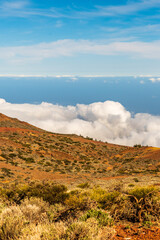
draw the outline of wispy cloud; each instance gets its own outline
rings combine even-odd
[[[142,23],[142,24],[137,26],[133,26],[133,25],[129,27],[120,26],[116,27],[110,27],[102,26],[101,29],[104,32],[109,34],[110,38],[120,37],[124,36],[123,37],[127,36],[126,37],[130,36],[130,39],[132,39],[136,38],[140,36],[143,36],[150,37],[151,33],[152,35],[153,36],[158,35],[159,37],[160,33],[160,24],[146,24]]]
[[[129,1],[125,4],[124,5],[120,5],[98,6],[92,6],[91,10],[78,11],[72,7],[68,10],[61,8],[54,8],[54,7],[46,9],[37,9],[32,7],[30,2],[26,0],[27,1],[4,1],[0,8],[0,16],[15,16],[20,17],[39,16],[55,18],[70,18],[81,19],[85,18],[102,17],[113,17],[119,15],[127,15],[134,14],[138,12],[147,10],[153,8],[159,8],[160,6],[160,1],[158,0],[153,0]]]
[[[4,10],[19,9],[21,10],[22,9],[29,5],[29,2],[27,1],[4,1],[1,5],[1,7],[0,8]]]
[[[2,1],[2,3],[0,5],[0,17],[22,17],[26,16],[24,14],[26,9],[30,6],[30,2],[26,0],[22,1],[21,0],[19,1]]]
[[[127,145],[132,145],[136,144],[149,145],[160,147],[160,116],[154,116],[147,114],[140,113],[133,116],[118,102],[109,101],[103,102],[96,102],[92,104],[86,105],[82,104],[78,104],[75,106],[66,106],[56,105],[49,103],[44,102],[39,105],[29,104],[12,104],[7,102],[3,99],[0,99],[0,112],[19,119],[30,123],[41,128],[54,132],[63,133],[74,133],[79,135],[88,136],[104,141],[120,144]]]
[[[1,56],[0,54],[0,59],[6,60],[12,62],[17,62],[34,61],[38,61],[49,58],[55,58],[63,56],[64,57],[68,57],[80,54],[96,55],[110,56],[113,55],[125,55],[136,58],[137,57],[152,59],[160,59],[160,41],[148,42],[120,42],[106,43],[98,41],[80,40],[76,40],[66,39],[64,40],[59,40],[54,42],[46,43],[42,43],[35,45],[28,46],[8,47],[1,47],[0,50]]]
[[[32,5],[31,1],[27,0],[22,0],[24,1],[19,0],[21,1],[3,1],[1,5],[0,6],[0,17],[12,17],[27,18],[33,16],[41,16],[46,17],[57,18],[66,17],[67,15],[62,14],[63,10],[61,9],[54,8],[46,9],[34,8]]]
[[[124,5],[113,6],[101,7],[102,6],[97,7],[97,16],[117,15],[124,15],[133,14],[137,12],[147,10],[147,9],[160,7],[160,1],[158,0],[149,0],[151,1],[145,0],[141,0],[143,1],[128,1],[128,3]],[[96,12],[94,12],[95,14],[96,16]]]

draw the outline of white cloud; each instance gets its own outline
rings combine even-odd
[[[29,104],[12,104],[7,102],[3,99],[0,99],[0,112],[9,116],[18,118],[21,120],[26,121],[34,125],[49,131],[60,133],[74,133],[79,135],[88,136],[104,141],[120,144],[127,145],[132,145],[136,144],[149,145],[160,147],[160,116],[154,116],[147,114],[140,113],[133,116],[123,107],[120,103],[111,101],[101,102],[97,102],[89,105],[79,104],[75,106],[68,106],[66,107],[43,102],[39,105]]]
[[[149,79],[151,82],[155,83],[156,82],[160,82],[160,78],[155,78],[153,77]]]
[[[41,43],[34,45],[26,46],[4,47],[0,47],[0,58],[9,62],[16,63],[21,63],[39,61],[49,58],[55,58],[63,56],[64,57],[68,57],[73,56],[79,54],[102,55],[106,56],[115,55],[127,55],[131,57],[137,57],[155,59],[160,59],[160,41],[148,42],[118,42],[106,43],[99,41],[81,40],[77,40],[66,39],[60,40],[54,42],[46,43]]]

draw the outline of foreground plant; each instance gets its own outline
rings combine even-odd
[[[114,206],[113,205],[112,214],[116,219],[126,219],[132,222],[138,222],[142,223],[142,222],[154,220],[154,221],[158,221],[158,220],[160,216],[160,199],[158,189],[152,186],[149,186],[145,187],[138,187],[132,190],[127,193],[122,197],[120,202]]]

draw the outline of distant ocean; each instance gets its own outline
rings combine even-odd
[[[68,105],[76,105],[77,103],[84,104],[89,104],[95,102],[103,102],[109,100],[120,102],[124,107],[132,113],[149,113],[155,115],[160,115],[160,82],[157,77],[157,81],[148,77],[79,77],[48,77],[44,78],[40,77],[0,77],[0,98],[4,98],[7,102],[14,103],[31,103],[38,104],[42,102],[45,102],[67,106]]]

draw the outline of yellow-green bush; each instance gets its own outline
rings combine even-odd
[[[82,183],[78,185],[77,186],[77,187],[83,189],[91,187],[89,186],[91,185],[87,182],[83,183]]]
[[[75,192],[75,193],[69,195],[69,196],[65,201],[65,205],[66,205],[72,209],[77,209],[78,211],[78,209],[82,211],[90,209],[95,207],[96,206],[96,202],[94,200],[93,201],[89,195],[82,192],[82,193]]]
[[[107,191],[99,187],[98,188],[94,188],[91,193],[91,198],[95,200],[96,201],[97,201],[99,207],[103,209],[110,209],[112,205],[116,203],[118,200],[119,202],[120,192],[116,191],[111,192],[107,192]]]
[[[148,186],[144,187],[137,187],[129,191],[128,193],[130,196],[130,198],[134,197],[138,199],[137,200],[143,199],[148,198],[146,197],[152,198],[157,195],[157,193],[158,189],[156,187],[152,186]]]

